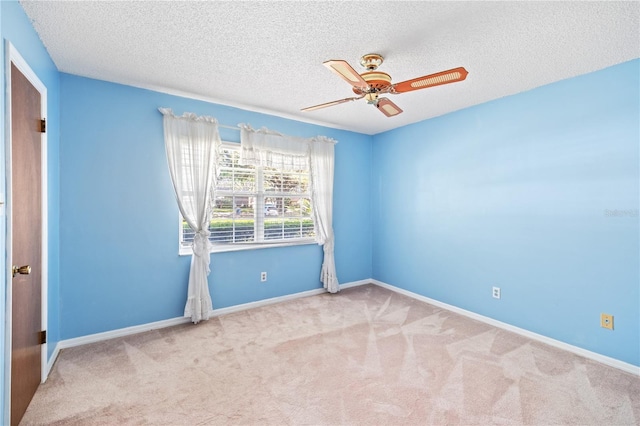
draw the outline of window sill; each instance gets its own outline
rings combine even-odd
[[[288,242],[281,242],[283,241],[275,242],[253,243],[221,244],[213,245],[209,253],[217,253],[238,251],[264,249],[278,247],[285,247],[305,245],[318,244],[314,238],[309,239],[304,239]],[[191,247],[179,247],[179,256],[189,256],[193,254],[193,251]]]

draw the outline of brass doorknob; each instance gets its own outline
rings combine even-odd
[[[14,277],[18,274],[28,275],[31,273],[31,269],[30,265],[26,265],[19,267],[18,267],[14,265],[12,268],[13,277]]]

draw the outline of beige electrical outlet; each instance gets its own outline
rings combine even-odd
[[[614,319],[613,315],[602,313],[601,316],[601,327],[606,328],[612,330],[614,329],[614,325],[613,321]]]

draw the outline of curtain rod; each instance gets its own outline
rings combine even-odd
[[[240,125],[234,126],[226,125],[218,123],[218,127],[227,129],[240,131],[241,129]],[[335,140],[331,138],[326,138],[332,143],[336,144],[339,143]],[[293,138],[302,139],[308,139],[310,138],[295,137]],[[273,133],[280,134],[276,132],[275,132]]]
[[[218,127],[227,129],[241,131],[241,125],[232,126],[228,125],[220,124],[213,116],[208,118],[215,120]],[[179,118],[179,117],[174,115],[172,109],[168,108],[160,107],[158,109],[163,115],[167,114]],[[325,137],[327,142],[337,144],[337,141],[331,138]],[[184,113],[183,116],[190,115],[195,116],[195,113]],[[283,136],[277,132],[270,131],[275,134]],[[303,138],[295,137],[301,139],[309,139],[307,138]]]
[[[236,126],[225,125],[223,124],[218,124],[218,127],[228,129],[240,131],[240,127]]]

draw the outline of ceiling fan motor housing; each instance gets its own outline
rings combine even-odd
[[[354,87],[353,89],[354,93],[360,95],[373,92],[386,92],[391,86],[391,78],[389,74],[383,72],[377,71],[364,72],[361,76],[368,84],[370,88],[362,88]]]

